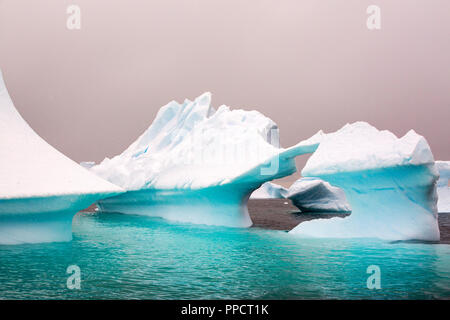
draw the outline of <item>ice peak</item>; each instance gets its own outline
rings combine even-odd
[[[347,124],[336,132],[323,135],[321,143],[316,152],[312,155],[302,172],[306,175],[328,174],[343,171],[351,171],[408,164],[414,165],[434,162],[433,156],[426,140],[411,129],[404,137],[400,138],[388,130],[379,130],[366,122],[359,121],[351,124]]]
[[[93,167],[92,171],[110,181],[129,190],[137,190],[143,188],[198,188],[226,183],[260,165],[277,154],[282,153],[285,160],[306,152],[305,144],[287,152],[279,147],[278,127],[272,120],[255,110],[249,111],[238,109],[232,110],[223,104],[216,112],[211,105],[211,94],[207,92],[192,101],[188,100],[181,104],[174,101],[162,107],[151,125],[126,151],[110,160],[105,160],[100,164]],[[310,151],[307,143],[308,153],[316,149],[316,143]],[[276,171],[275,175],[282,174]]]

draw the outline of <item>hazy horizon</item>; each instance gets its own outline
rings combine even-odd
[[[17,109],[34,130],[52,145],[75,161],[98,161],[120,153],[150,125],[160,107],[172,100],[193,99],[207,90],[213,93],[212,104],[216,107],[224,103],[234,109],[259,110],[279,125],[282,146],[287,147],[313,135],[320,129],[331,133],[349,122],[366,121],[380,129],[387,129],[402,137],[411,128],[425,137],[430,145],[436,160],[450,160],[449,136],[450,98],[450,2],[442,0],[430,2],[424,0],[372,1],[289,1],[278,2],[271,0],[245,1],[178,0],[132,1],[81,0],[73,1],[44,0],[40,1],[0,0],[0,64],[7,87]],[[71,3],[81,7],[81,30],[68,30],[66,9]],[[381,30],[368,30],[366,9],[371,3],[381,7]],[[299,169],[303,166],[306,156],[298,159]]]

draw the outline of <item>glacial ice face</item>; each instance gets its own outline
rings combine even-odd
[[[278,129],[274,122],[257,111],[231,110],[225,106],[219,107],[217,111],[211,107],[211,94],[205,93],[193,101],[186,100],[181,104],[173,101],[160,109],[155,119],[148,129],[121,154],[111,159],[107,158],[90,170],[103,178],[128,190],[126,194],[98,202],[99,206],[102,211],[159,216],[173,220],[227,226],[247,227],[251,225],[246,206],[247,201],[252,191],[260,187],[264,182],[292,174],[296,171],[294,159],[298,154],[311,153],[316,149],[321,137],[321,132],[309,139],[287,149],[278,147]]]
[[[450,161],[436,161],[435,164],[437,169],[439,173],[439,179],[437,183],[438,205],[437,203],[438,208],[438,212],[446,213],[450,213],[450,189],[449,185],[450,173]]]
[[[425,139],[411,130],[402,139],[387,131],[380,131],[363,121],[347,125],[334,133],[324,135],[320,145],[316,152],[311,156],[302,172],[302,176],[318,177],[344,190],[352,209],[351,216],[344,218],[321,219],[302,223],[289,232],[292,234],[305,237],[344,238],[378,238],[392,240],[416,240],[437,241],[440,237],[437,219],[436,202],[436,186],[437,174],[432,153]]]
[[[277,184],[269,182],[266,182],[261,185],[261,187],[256,190],[251,194],[250,199],[276,199],[285,198],[287,194],[287,189]]]
[[[56,150],[36,134],[22,118],[11,101],[0,72],[0,221],[0,244],[10,244],[64,241],[70,240],[72,236],[71,229],[72,219],[76,212],[88,206],[99,199],[121,193],[122,189],[97,177]]]
[[[332,186],[327,182],[317,178],[306,178],[298,179],[289,189],[286,197],[293,201],[291,202],[303,212],[350,212],[351,210],[350,206],[347,202],[344,191],[342,189]]]

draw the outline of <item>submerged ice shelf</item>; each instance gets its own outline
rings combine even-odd
[[[249,227],[251,223],[246,204],[250,194],[265,182],[292,174],[296,171],[294,158],[298,155],[312,152],[317,148],[321,133],[292,147],[286,149],[278,147],[278,128],[274,122],[257,111],[231,110],[225,106],[219,107],[217,111],[211,107],[211,94],[205,93],[193,101],[186,100],[182,105],[174,101],[161,108],[152,124],[144,133],[121,154],[111,159],[107,159],[89,169],[105,179],[126,189],[126,193],[115,197],[99,201],[98,206],[103,211],[158,216],[173,220],[214,225],[241,227]]]
[[[302,223],[289,232],[294,235],[306,237],[341,238],[378,238],[390,240],[416,240],[437,241],[440,237],[437,219],[436,197],[436,183],[438,175],[431,151],[425,139],[411,130],[403,138],[398,138],[389,131],[380,131],[363,121],[346,126],[334,133],[325,135],[315,153],[311,156],[302,172],[302,176],[317,177],[343,189],[352,209],[352,214],[345,218],[321,219]]]
[[[9,96],[0,72],[0,206],[0,244],[12,244],[63,241],[71,240],[72,236],[71,226],[73,217],[75,213],[102,198],[119,194],[124,190],[114,185],[97,177],[56,150],[34,132],[23,119],[15,108]]]

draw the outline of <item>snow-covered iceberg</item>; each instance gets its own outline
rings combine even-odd
[[[298,155],[313,152],[317,148],[321,133],[288,149],[278,147],[278,128],[274,122],[257,111],[231,110],[225,106],[219,107],[217,111],[211,107],[211,94],[205,93],[193,101],[186,100],[181,104],[174,101],[161,108],[149,128],[121,154],[111,159],[107,158],[90,170],[105,179],[128,190],[125,194],[97,202],[101,211],[156,216],[174,220],[202,224],[247,227],[252,224],[246,206],[250,194],[264,182],[292,174],[296,171],[294,158]]]
[[[450,161],[435,161],[436,167],[439,173],[439,179],[437,184],[438,204],[437,203],[438,208],[438,212],[446,213],[450,213],[450,189],[449,185],[450,173]]]
[[[324,135],[318,148],[308,161],[302,172],[302,176],[318,177],[344,190],[352,209],[351,216],[344,218],[338,217],[326,220],[320,219],[302,223],[289,232],[292,234],[308,237],[343,238],[362,237],[395,240],[420,240],[437,241],[440,237],[437,218],[436,201],[436,183],[438,176],[432,153],[425,139],[412,130],[400,139],[388,131],[380,131],[364,122],[358,122],[353,124],[348,124],[336,132]]]
[[[261,185],[261,187],[256,190],[251,194],[250,199],[281,199],[286,197],[287,193],[287,189],[277,184],[269,182],[266,182]]]
[[[347,201],[343,190],[339,188],[332,186],[327,182],[317,178],[306,177],[297,180],[289,189],[286,197],[290,199],[295,206],[299,208],[303,212],[338,212],[347,213],[351,211],[350,206]]]
[[[23,119],[13,105],[4,83],[0,71],[0,240],[0,244],[11,244],[65,241],[71,240],[72,236],[71,226],[73,217],[75,213],[102,198],[119,194],[122,189],[94,175],[53,148],[35,133]]]

